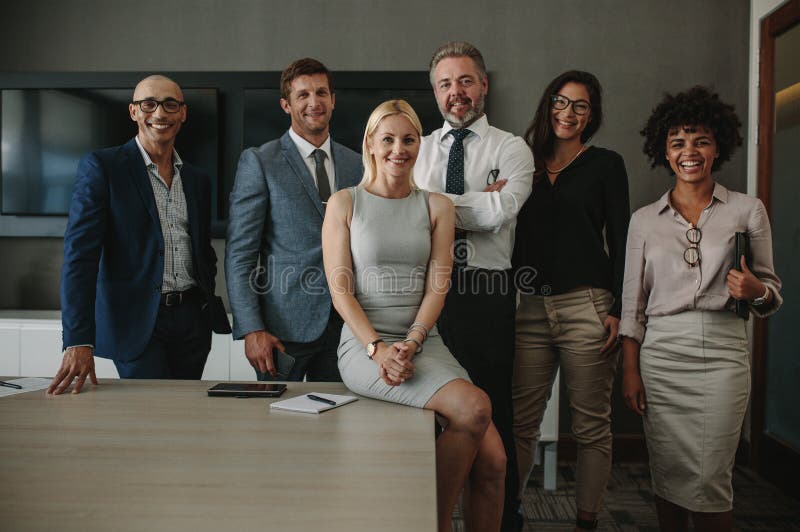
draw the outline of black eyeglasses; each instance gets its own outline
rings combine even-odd
[[[691,226],[686,232],[686,237],[689,243],[689,247],[684,252],[684,260],[688,263],[690,267],[694,267],[698,265],[701,259],[698,245],[702,238],[702,234],[700,230],[693,226]]]
[[[574,111],[577,115],[584,115],[589,112],[591,107],[589,103],[584,100],[580,100],[574,101],[562,95],[555,94],[550,96],[552,107],[557,110],[564,110],[571,104]]]
[[[499,169],[491,169],[487,175],[487,179],[486,182],[487,186],[490,185],[494,184],[497,180],[499,176]]]
[[[142,112],[151,113],[156,111],[159,105],[168,113],[177,113],[185,103],[185,102],[177,100],[173,98],[167,98],[166,100],[160,101],[153,99],[145,99],[131,102],[135,105],[138,105]]]

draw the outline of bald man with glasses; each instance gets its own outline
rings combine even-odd
[[[138,128],[138,134],[126,144],[90,153],[80,161],[65,235],[61,287],[61,300],[64,350],[62,364],[47,393],[61,394],[74,382],[72,393],[79,393],[88,377],[95,385],[94,355],[113,360],[121,378],[200,379],[211,345],[212,324],[217,332],[230,332],[220,298],[215,296],[216,255],[210,243],[211,183],[207,173],[183,161],[173,146],[188,113],[180,87],[166,76],[152,75],[138,82],[128,112]]]

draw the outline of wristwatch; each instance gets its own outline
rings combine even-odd
[[[384,341],[380,338],[378,338],[366,345],[366,349],[367,355],[370,359],[372,359],[377,350],[377,345]]]
[[[754,306],[760,306],[766,303],[768,299],[769,295],[769,288],[765,286],[765,292],[763,295],[752,300],[751,304]]]

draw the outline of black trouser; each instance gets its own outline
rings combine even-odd
[[[515,349],[515,322],[516,296],[510,272],[498,270],[472,270],[454,269],[451,288],[447,295],[444,308],[438,321],[439,332],[447,346],[459,362],[467,371],[474,384],[486,392],[492,402],[492,418],[505,447],[507,462],[503,519],[503,530],[515,530],[519,526],[514,524],[519,518],[517,514],[518,474],[513,433],[513,407],[511,391],[513,364]]]
[[[202,292],[196,287],[185,292],[185,296],[180,303],[169,306],[163,303],[159,307],[153,332],[149,341],[142,353],[137,359],[126,362],[115,361],[115,365],[121,378],[146,379],[200,379],[211,347],[211,328],[202,309]]]
[[[341,382],[342,380],[339,372],[337,351],[340,342],[343,320],[332,307],[327,325],[320,337],[311,342],[304,343],[283,341],[285,352],[295,358],[295,363],[287,378],[274,378],[268,373],[261,373],[256,369],[257,380],[262,381],[280,380],[295,381],[303,381],[304,377],[310,382]]]

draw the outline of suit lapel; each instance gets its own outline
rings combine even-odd
[[[335,191],[340,190],[343,186],[343,184],[352,182],[353,181],[347,178],[351,177],[347,174],[353,170],[345,166],[345,164],[338,162],[344,158],[340,156],[342,147],[331,139],[331,149],[335,172]],[[356,176],[356,183],[360,181],[360,176]]]
[[[132,180],[135,185],[146,208],[160,233],[160,222],[159,218],[153,190],[150,181],[145,164],[134,138],[124,146],[125,159],[124,163],[129,170]]]
[[[321,217],[324,217],[324,209],[315,182],[308,169],[301,157],[287,130],[287,132],[281,137],[281,144],[284,155],[288,163],[302,184],[311,201],[315,206]]]

